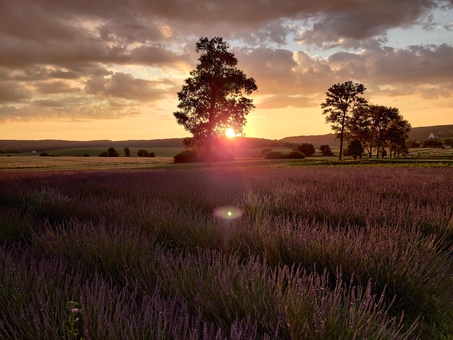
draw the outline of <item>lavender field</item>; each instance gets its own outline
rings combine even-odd
[[[450,168],[313,167],[309,168],[255,168],[53,172],[0,172],[0,339],[10,339],[338,339],[453,339],[453,172]]]

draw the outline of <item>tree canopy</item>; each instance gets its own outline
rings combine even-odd
[[[234,54],[228,51],[229,45],[220,37],[211,38],[201,37],[196,44],[196,52],[201,54],[197,68],[191,71],[189,76],[178,95],[179,103],[178,110],[174,115],[178,123],[193,135],[186,145],[194,149],[209,163],[212,157],[214,142],[216,138],[225,134],[226,129],[231,128],[238,134],[242,134],[247,115],[254,106],[253,100],[245,97],[258,89],[253,78],[249,78],[240,70],[236,66],[238,61]]]
[[[365,98],[361,97],[366,89],[363,84],[347,81],[343,83],[338,83],[331,86],[326,93],[327,98],[321,105],[323,112],[326,116],[326,122],[332,123],[331,127],[337,134],[340,139],[340,145],[339,160],[342,160],[343,150],[343,144],[345,133],[345,129],[348,124],[353,112],[361,107],[366,107],[368,104]]]
[[[405,144],[411,129],[410,124],[402,116],[397,108],[378,105],[370,105],[367,107],[354,111],[353,116],[349,121],[346,137],[350,141],[355,140],[359,140],[366,149],[371,159],[373,152],[373,148],[376,148],[376,155],[378,158],[387,145],[392,153],[406,152],[406,148]]]

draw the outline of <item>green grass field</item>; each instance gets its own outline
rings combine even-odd
[[[202,167],[203,164],[178,165],[173,163],[173,156],[183,150],[177,147],[160,147],[147,150],[156,154],[156,158],[143,158],[136,156],[139,148],[130,148],[131,157],[125,157],[123,150],[117,149],[121,157],[99,157],[100,153],[105,152],[106,148],[92,148],[49,150],[42,152],[47,152],[52,157],[43,157],[39,156],[41,152],[11,154],[11,158],[0,154],[0,170],[49,170],[53,171],[64,170],[90,170],[143,169],[169,167],[180,167],[185,168]],[[325,166],[351,165],[360,166],[391,166],[430,167],[450,167],[453,163],[453,149],[412,149],[406,157],[395,158],[391,159],[389,157],[369,160],[365,154],[361,160],[354,161],[351,157],[345,157],[343,162],[337,161],[337,156],[329,157],[322,157],[318,151],[314,157],[309,157],[303,160],[265,160],[260,157],[261,148],[248,148],[234,151],[237,160],[233,163],[220,163],[214,166],[276,167]],[[271,150],[286,153],[291,149],[282,147],[275,147]],[[338,147],[331,150],[337,155]],[[81,157],[85,154],[90,157]],[[319,146],[314,146],[317,151]]]

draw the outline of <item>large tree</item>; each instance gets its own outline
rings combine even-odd
[[[228,44],[220,37],[211,38],[201,37],[196,44],[196,52],[201,54],[196,69],[190,72],[190,78],[186,79],[182,89],[178,94],[179,103],[178,107],[179,111],[174,113],[177,122],[193,135],[188,145],[197,151],[209,164],[212,158],[213,146],[217,137],[223,136],[227,128],[232,128],[238,134],[242,134],[247,115],[254,106],[252,99],[247,98],[243,95],[249,95],[258,88],[253,78],[249,78],[240,70],[236,66],[238,61],[234,54],[228,51]]]
[[[340,140],[340,145],[339,160],[342,160],[343,150],[343,143],[345,135],[345,127],[348,125],[354,111],[366,106],[368,104],[365,98],[361,97],[366,89],[363,84],[355,83],[351,81],[347,81],[345,82],[332,85],[326,93],[327,97],[325,102],[321,103],[321,107],[323,110],[323,114],[326,114],[326,122],[332,123],[331,127],[336,132],[338,137]]]

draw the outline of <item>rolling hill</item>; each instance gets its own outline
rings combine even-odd
[[[0,140],[0,149],[9,152],[17,151],[24,152],[29,152],[33,151],[40,152],[50,150],[77,148],[107,148],[112,147],[121,149],[125,147],[134,148],[175,147],[182,147],[184,138],[170,138],[168,139],[140,140],[127,140],[119,141],[103,140],[81,141],[55,140]],[[272,143],[279,143],[283,145],[285,143],[309,143],[317,146],[325,144],[332,146],[339,146],[339,140],[335,138],[335,134],[327,134],[323,135],[299,136],[286,137],[279,140],[275,140],[260,138],[250,138],[246,137],[237,139],[236,144],[245,147],[265,147]],[[453,125],[441,125],[437,126],[417,127],[412,129],[409,140],[420,141],[426,139],[433,133],[435,137],[442,138],[453,138]]]

